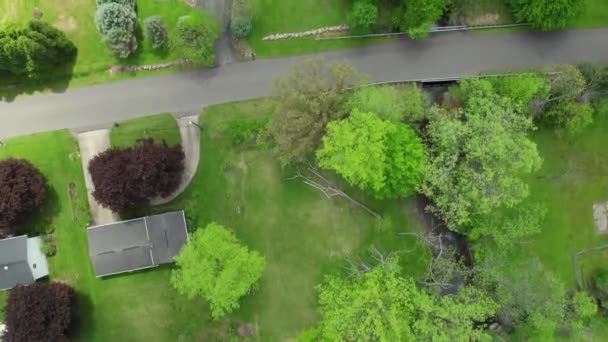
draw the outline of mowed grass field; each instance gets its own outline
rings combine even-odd
[[[0,25],[10,23],[25,23],[32,19],[32,10],[37,7],[42,10],[43,14],[42,20],[47,22],[65,32],[78,48],[78,57],[71,75],[73,79],[82,79],[77,82],[85,85],[88,80],[98,82],[110,78],[108,71],[111,66],[118,64],[152,64],[179,59],[172,52],[164,53],[158,53],[152,50],[145,41],[140,41],[138,52],[126,59],[117,59],[108,52],[106,46],[96,28],[95,21],[96,0],[0,0]],[[143,19],[153,15],[158,15],[162,16],[170,32],[175,28],[178,18],[194,11],[181,0],[166,0],[162,1],[148,0],[140,0],[137,7],[138,21],[143,31]],[[67,70],[57,70],[55,77],[70,77]]]
[[[178,125],[174,117],[168,113],[164,113],[120,122],[111,129],[111,142],[113,147],[123,147],[132,146],[142,139],[152,139],[158,143],[166,142],[170,146],[178,145],[181,141]]]
[[[247,40],[255,51],[257,56],[270,58],[311,53],[365,45],[389,41],[391,39],[365,39],[318,41],[311,37],[274,41],[262,41],[262,38],[268,35],[278,33],[299,32],[329,26],[347,24],[347,17],[352,4],[351,0],[313,0],[291,1],[269,0],[253,0],[254,14],[252,34]]]
[[[597,235],[595,228],[592,207],[595,203],[608,202],[608,149],[608,136],[605,132],[608,127],[608,120],[599,118],[574,141],[567,141],[546,130],[541,130],[533,135],[539,147],[539,152],[544,159],[544,164],[537,176],[530,180],[531,200],[546,204],[548,210],[546,218],[543,223],[541,233],[532,239],[533,243],[526,246],[535,252],[540,257],[546,268],[557,274],[568,287],[575,287],[575,278],[572,263],[572,253],[595,246],[608,244],[608,235]],[[608,267],[608,252],[590,254],[581,258],[584,276],[588,276],[599,267]]]

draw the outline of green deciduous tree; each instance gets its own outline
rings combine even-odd
[[[329,275],[318,288],[320,311],[322,319],[318,326],[308,331],[300,337],[300,341],[431,341],[469,341],[488,337],[483,331],[483,324],[474,325],[473,322],[482,322],[493,315],[496,309],[496,304],[482,292],[471,288],[465,288],[457,295],[450,295],[439,298],[418,288],[413,279],[400,275],[393,259],[386,265],[378,266],[359,277],[346,279]]]
[[[450,0],[409,0],[404,1],[405,11],[401,23],[401,29],[407,31],[410,37],[414,39],[424,38],[428,35],[431,25],[439,19],[440,19],[449,4]]]
[[[35,77],[44,72],[63,65],[74,62],[77,54],[77,50],[74,44],[68,39],[64,33],[44,22],[40,21],[31,21],[26,26],[12,25],[8,25],[0,29],[0,71],[6,71],[15,75],[27,75],[30,77]]]
[[[585,0],[511,0],[511,5],[515,17],[518,21],[530,23],[533,27],[545,30],[554,30],[564,28],[575,19],[583,12],[585,5]]]
[[[467,233],[469,224],[475,219],[488,214],[499,207],[512,207],[523,200],[528,194],[528,187],[519,176],[538,170],[542,162],[537,151],[536,144],[529,139],[526,133],[533,128],[532,120],[520,114],[511,100],[497,95],[488,81],[480,80],[462,81],[457,92],[464,100],[464,108],[450,111],[434,107],[429,114],[430,122],[427,128],[427,138],[430,144],[428,170],[419,190],[434,202],[431,209],[442,218],[449,228]]]
[[[570,321],[574,330],[579,330],[583,328],[588,324],[590,319],[597,314],[598,310],[598,306],[596,300],[587,293],[583,291],[579,291],[574,294],[572,301],[572,305],[571,316]]]
[[[422,90],[414,85],[398,89],[389,86],[383,87],[361,87],[354,92],[348,103],[349,111],[356,108],[364,112],[373,112],[383,119],[393,121],[405,121],[409,123],[418,122],[424,118],[425,110],[425,100]]]
[[[176,50],[182,57],[203,65],[209,66],[215,64],[214,44],[219,36],[220,32],[219,24],[213,17],[206,12],[202,11],[196,11],[187,16],[180,17],[177,24],[177,33],[174,42],[174,46]]]
[[[582,103],[571,101],[561,101],[550,108],[544,115],[547,120],[557,128],[559,133],[571,137],[578,135],[585,128],[593,122],[593,107],[588,103]]]
[[[539,204],[521,204],[512,208],[497,210],[474,221],[471,225],[471,230],[469,236],[470,240],[479,240],[477,252],[480,253],[487,249],[498,248],[504,251],[508,250],[520,243],[524,242],[527,237],[540,233],[541,229],[541,224],[546,214],[546,208]],[[483,239],[488,237],[493,243]]]
[[[476,262],[477,282],[480,287],[493,294],[495,300],[500,306],[496,318],[506,327],[515,327],[526,338],[534,340],[552,340],[557,329],[564,326],[568,308],[566,290],[562,283],[551,273],[545,270],[542,264],[536,257],[516,255],[495,249]]]
[[[504,97],[510,98],[523,112],[528,112],[531,108],[533,101],[545,101],[549,95],[549,86],[543,76],[532,73],[525,73],[514,76],[491,78],[490,81],[498,94]]]
[[[554,102],[557,101],[564,101],[578,99],[586,89],[587,86],[585,78],[577,67],[573,65],[561,65],[551,69],[551,71],[555,73],[547,77],[550,88],[550,101]]]
[[[211,223],[204,229],[200,229],[193,233],[189,242],[175,259],[178,268],[174,270],[171,276],[171,283],[181,293],[190,297],[201,296],[209,302],[213,319],[218,319],[238,308],[240,298],[246,295],[260,278],[265,267],[265,259],[255,251],[250,251],[239,243],[233,232],[216,223]]]
[[[375,24],[377,20],[378,14],[378,10],[375,4],[372,3],[371,0],[356,0],[353,5],[352,9],[348,16],[348,22],[351,29],[356,33],[366,33],[370,32],[371,26]]]
[[[269,128],[270,133],[275,143],[275,152],[283,165],[300,162],[316,149],[326,125],[329,121],[342,118],[348,113],[344,105],[352,89],[363,83],[364,77],[352,65],[346,62],[327,62],[322,59],[310,59],[295,65],[291,68],[289,75],[276,81],[273,93],[277,103]]]
[[[413,130],[406,125],[383,120],[373,113],[365,113],[355,109],[349,118],[345,120],[330,122],[327,128],[327,134],[323,139],[323,146],[317,153],[320,167],[333,170],[343,177],[351,184],[371,192],[377,197],[381,198],[406,196],[411,195],[421,179],[426,157],[422,143]]]

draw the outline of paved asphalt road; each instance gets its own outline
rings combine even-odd
[[[197,110],[208,105],[269,95],[273,79],[285,73],[289,65],[308,56],[294,57],[233,64],[214,69],[165,75],[72,89],[62,93],[18,97],[11,102],[0,102],[0,138],[53,129],[68,128],[79,130],[107,125],[115,121],[156,113]],[[485,71],[527,67],[559,63],[590,62],[608,62],[608,29],[598,29],[551,33],[474,34],[458,32],[436,34],[423,41],[413,42],[408,40],[320,54],[331,59],[347,59],[360,70],[368,74],[371,81],[389,81],[470,75]]]

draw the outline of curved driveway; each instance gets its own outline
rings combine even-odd
[[[294,57],[233,64],[214,69],[172,74],[71,89],[63,93],[21,96],[10,102],[0,102],[0,138],[60,128],[85,129],[99,127],[116,121],[154,113],[188,111],[214,104],[269,95],[273,79],[284,74],[289,65],[308,56]],[[319,54],[331,59],[347,59],[360,70],[368,74],[371,81],[384,81],[473,75],[485,71],[529,67],[550,64],[584,62],[608,62],[608,29],[597,29],[550,33],[537,33],[475,34],[460,32],[434,34],[427,40],[415,42],[404,40],[352,49]]]

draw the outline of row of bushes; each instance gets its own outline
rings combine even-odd
[[[215,58],[213,51],[213,45],[220,33],[218,24],[210,15],[202,11],[196,11],[191,14],[179,18],[174,35],[170,35],[168,27],[161,16],[152,16],[144,19],[144,35],[154,50],[162,52],[172,48],[181,57],[205,65],[214,64]],[[97,28],[112,53],[120,58],[126,58],[136,52],[139,46],[137,37],[138,25],[136,10],[136,0],[97,0],[97,11],[95,17]]]
[[[349,24],[355,33],[367,33],[378,24],[379,14],[379,7],[388,8],[391,12],[390,29],[407,32],[411,38],[423,38],[428,34],[430,26],[440,20],[449,12],[466,12],[466,9],[478,5],[477,1],[423,0],[354,0],[353,6],[348,16]],[[534,28],[544,30],[557,30],[565,27],[583,12],[586,0],[503,0],[511,9],[516,21],[530,23]]]

